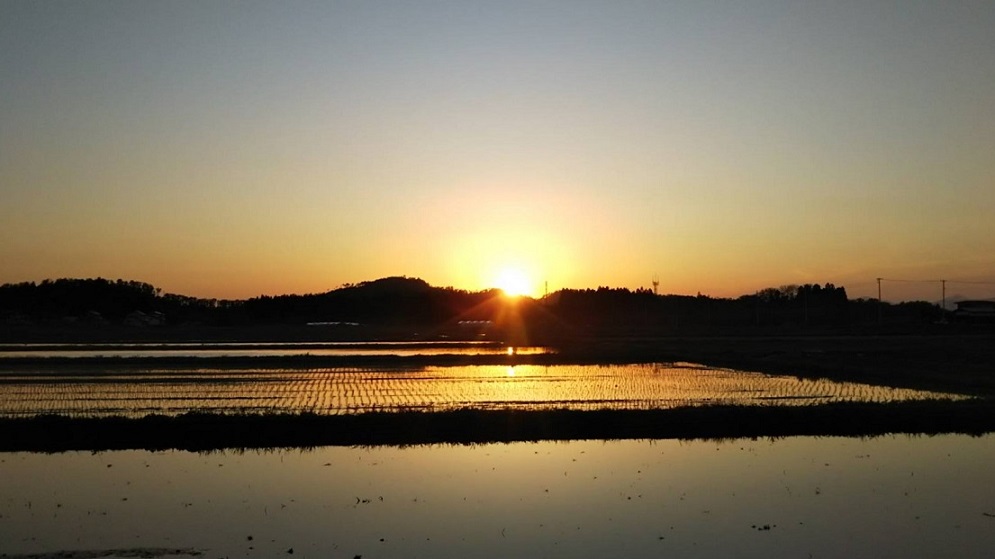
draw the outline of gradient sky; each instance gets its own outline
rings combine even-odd
[[[949,1],[619,2],[611,1],[392,2],[0,1],[0,283],[63,277],[108,277],[146,281],[173,293],[222,298],[325,291],[343,284],[402,274],[473,291],[490,286],[504,266],[521,267],[536,287],[647,287],[658,274],[661,292],[735,296],[773,285],[814,282],[846,285],[851,296],[875,296],[875,278],[995,281],[995,3]],[[937,300],[940,285],[885,282],[889,294]],[[948,284],[948,294],[995,297],[995,285]]]

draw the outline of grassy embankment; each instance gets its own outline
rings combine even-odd
[[[521,441],[594,439],[628,439],[778,437],[803,435],[870,436],[891,433],[925,434],[964,433],[975,435],[995,431],[995,415],[989,402],[980,399],[955,402],[852,403],[802,407],[782,406],[718,406],[646,411],[607,410],[603,411],[539,411],[465,410],[433,413],[413,412],[323,416],[310,414],[233,416],[191,413],[176,417],[150,416],[140,419],[107,418],[82,419],[48,416],[0,421],[0,451],[44,451],[138,449],[160,450],[165,449],[206,450],[232,448],[310,447],[328,445],[359,445],[468,444]]]

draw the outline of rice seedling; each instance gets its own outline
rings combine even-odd
[[[854,402],[885,403],[907,401],[965,398],[958,395],[825,380],[814,380],[684,364],[653,363],[649,364],[572,365],[519,365],[429,366],[417,368],[237,369],[117,370],[110,373],[98,371],[22,372],[0,374],[0,417],[21,417],[54,413],[71,417],[98,417],[116,415],[133,418],[153,414],[172,416],[193,412],[232,414],[287,413],[312,413],[322,415],[354,414],[376,411],[447,411],[461,409],[538,411],[555,409],[584,410],[647,410],[720,405],[802,406]]]

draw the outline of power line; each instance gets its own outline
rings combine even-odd
[[[887,278],[879,277],[875,279],[877,283],[878,319],[880,326],[882,319],[881,313],[882,291],[882,282],[913,283],[939,283],[941,287],[941,309],[946,310],[947,306],[946,298],[947,288],[947,284],[987,285],[991,285],[995,286],[995,282],[987,281],[956,280],[938,279],[919,279]]]
[[[915,279],[893,278],[880,278],[876,278],[881,281],[908,283],[940,283],[944,282],[949,283],[964,284],[987,285],[995,285],[995,281],[978,281],[960,280],[938,279]]]
[[[938,283],[944,280],[936,279],[908,279],[886,278],[876,278],[880,281],[900,282],[905,283]]]

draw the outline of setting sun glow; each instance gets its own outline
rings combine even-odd
[[[495,287],[500,288],[507,296],[531,296],[533,291],[530,279],[522,270],[517,268],[504,268],[495,279]]]
[[[737,2],[735,10],[715,2],[501,2],[293,2],[276,10],[261,2],[115,2],[0,2],[0,53],[0,81],[0,286],[62,278],[108,278],[149,283],[167,294],[218,300],[325,293],[343,286],[402,276],[470,292],[493,289],[536,299],[568,289],[654,289],[663,294],[738,298],[772,286],[833,283],[855,298],[932,301],[977,300],[995,298],[995,164],[995,55],[995,9],[991,2],[836,2],[791,2],[790,14],[776,1]]]

